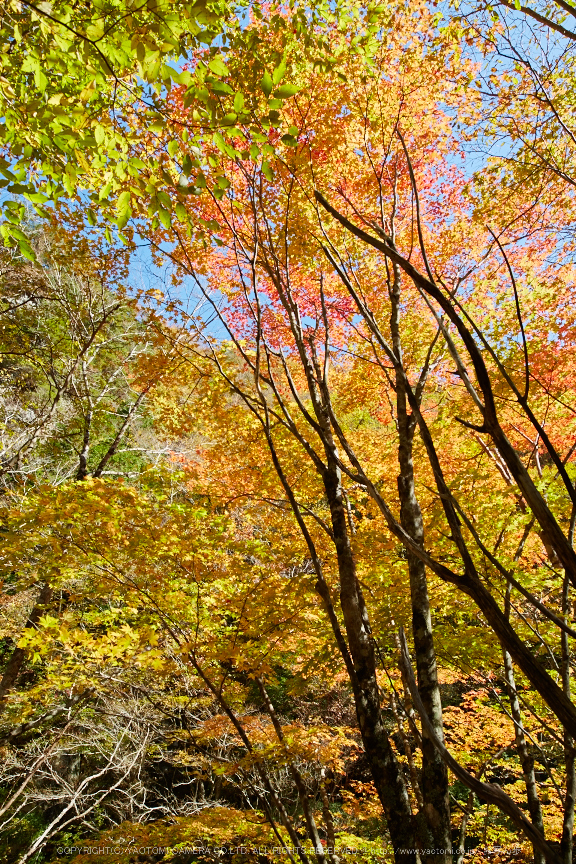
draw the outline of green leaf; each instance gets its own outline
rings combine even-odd
[[[94,135],[96,143],[98,146],[102,145],[105,139],[106,135],[104,127],[98,123],[94,130]]]
[[[173,157],[178,149],[179,145],[179,141],[173,140],[169,142],[167,149],[170,156]]]
[[[89,25],[86,29],[86,36],[91,40],[95,41],[99,40],[102,36],[104,32],[104,25],[103,21],[98,21],[95,23]]]
[[[119,216],[116,221],[117,226],[120,231],[124,228],[128,221],[131,215],[131,209],[129,208],[123,211]]]
[[[24,257],[32,262],[36,262],[36,256],[32,249],[24,242],[19,243],[19,248],[20,252]]]
[[[127,190],[119,195],[117,202],[117,210],[122,211],[126,209],[130,205],[131,193]]]
[[[281,99],[287,99],[295,95],[299,92],[300,88],[293,84],[284,84],[277,88],[274,92],[274,96]]]
[[[28,193],[26,196],[32,203],[39,204],[45,203],[48,199],[48,197],[42,193],[38,192]]]
[[[177,202],[175,209],[177,218],[182,222],[188,222],[188,215],[185,207],[181,202]]]
[[[35,71],[34,75],[36,87],[37,87],[40,93],[44,93],[48,82],[46,76],[42,70],[38,67]]]
[[[7,191],[13,194],[23,194],[32,193],[33,191],[32,187],[27,186],[23,184],[15,183],[8,186]]]
[[[285,58],[283,58],[278,66],[274,69],[272,77],[273,84],[277,85],[283,77],[286,72],[287,68]]]
[[[224,62],[222,57],[218,55],[211,60],[208,65],[210,70],[216,75],[220,77],[223,77],[229,74],[229,71]]]
[[[224,82],[214,80],[214,83],[211,83],[211,89],[216,93],[222,93],[231,94],[234,92],[230,86]]]
[[[262,165],[262,171],[265,177],[271,182],[273,181],[274,177],[273,171],[269,163],[265,160],[263,160]]]
[[[157,211],[158,218],[163,226],[167,229],[171,229],[171,216],[169,212],[160,206]]]
[[[99,195],[99,200],[101,201],[105,199],[108,195],[112,189],[112,183],[108,183],[100,190]]]
[[[260,83],[261,88],[267,97],[269,97],[273,89],[273,82],[271,77],[269,73],[265,72],[263,77]]]
[[[234,110],[237,114],[241,112],[244,106],[244,95],[240,92],[235,94],[233,106]]]
[[[19,214],[12,212],[6,212],[5,214],[5,218],[11,223],[15,225],[16,225],[20,224],[21,220]]]
[[[9,164],[4,162],[0,164],[0,173],[5,177],[11,181],[16,183],[16,176],[8,169],[7,164]]]
[[[163,205],[166,210],[170,211],[172,206],[172,202],[168,194],[162,190],[157,193],[157,197],[160,204]]]
[[[29,247],[29,241],[26,235],[19,229],[13,226],[10,230],[10,234],[18,240],[20,244],[25,244]]]
[[[286,134],[281,137],[281,141],[287,146],[293,147],[297,146],[298,142],[294,136]]]
[[[230,155],[230,148],[227,144],[222,134],[216,131],[213,136],[214,143],[222,153],[226,155]]]
[[[192,161],[189,154],[185,154],[182,164],[182,170],[185,176],[189,176],[191,172],[192,168]]]

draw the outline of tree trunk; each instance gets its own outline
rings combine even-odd
[[[503,656],[505,676],[512,716],[514,722],[516,747],[520,759],[526,788],[528,807],[532,823],[544,835],[544,829],[541,805],[539,799],[534,770],[534,760],[529,752],[524,732],[521,710],[516,688],[511,656],[504,647]],[[534,864],[543,864],[545,858],[540,851],[534,848]]]
[[[356,680],[353,684],[356,710],[364,747],[371,769],[373,780],[385,813],[397,864],[416,864],[416,849],[415,826],[403,773],[394,753],[383,722],[376,672],[376,657],[365,602],[359,585],[348,531],[340,471],[328,445],[326,449],[328,465],[323,478],[330,510],[340,578],[340,600],[350,652],[354,666]]]
[[[398,437],[398,459],[400,472],[397,481],[400,504],[400,522],[405,531],[420,547],[424,549],[424,527],[421,509],[416,495],[413,459],[413,442],[416,423],[414,415],[408,413],[406,386],[406,375],[403,365],[400,326],[400,275],[398,269],[394,267],[393,280],[388,282],[391,305],[390,327],[395,358],[395,379]],[[444,742],[441,699],[438,683],[426,570],[424,563],[412,551],[406,550],[411,595],[412,625],[418,689],[427,714],[440,741]],[[451,860],[451,822],[447,768],[424,727],[422,733],[422,763],[421,788],[424,805],[418,816],[417,830],[421,848],[434,850],[431,854],[421,854],[422,862],[445,862]]]
[[[418,688],[427,713],[440,740],[444,741],[441,698],[438,683],[425,564],[407,551],[412,611],[412,627]],[[451,824],[448,785],[448,774],[445,764],[424,728],[422,734],[422,763],[421,788],[424,805],[418,821],[418,834],[423,848],[432,848],[436,850],[434,854],[421,856],[423,862],[443,862],[451,859]],[[397,480],[401,498],[401,519],[404,529],[417,541],[423,543],[423,530],[421,513],[414,491],[413,475],[402,472]]]
[[[515,732],[515,741],[522,768],[526,788],[528,808],[533,823],[545,837],[542,813],[534,771],[534,760],[529,752],[524,731],[521,710],[516,688],[512,659],[506,648],[502,645],[505,678]],[[504,612],[508,621],[510,616],[510,604],[511,586],[509,582],[506,589]],[[543,864],[544,856],[537,848],[533,846],[534,864]],[[516,554],[515,561],[519,558],[523,545],[524,537]]]
[[[561,842],[561,855],[563,864],[572,864],[573,856],[573,846],[574,814],[576,798],[576,763],[574,747],[574,739],[564,729],[564,744],[565,750],[564,757],[566,774],[562,837]],[[561,631],[562,663],[561,668],[563,689],[566,696],[571,699],[570,666],[570,652],[568,640],[568,635],[565,631]],[[569,577],[565,575],[563,587],[562,606],[564,620],[568,623],[570,584]],[[571,541],[574,528],[571,524]]]
[[[16,647],[13,652],[4,671],[3,677],[0,682],[0,711],[4,705],[7,693],[15,683],[26,657],[26,653],[24,649]],[[25,625],[25,629],[35,627],[41,616],[45,613],[47,604],[49,603],[52,597],[52,589],[46,582],[41,589],[36,603],[31,612]]]

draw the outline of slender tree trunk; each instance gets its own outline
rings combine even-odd
[[[320,791],[323,808],[323,820],[326,832],[327,848],[327,855],[332,864],[341,864],[339,856],[336,853],[336,845],[335,828],[333,818],[330,809],[329,801],[326,786],[326,772],[324,768],[321,768]]]
[[[340,578],[340,598],[349,647],[356,674],[354,693],[357,715],[364,746],[371,770],[375,786],[384,810],[397,864],[415,864],[417,855],[413,818],[408,794],[401,767],[396,758],[383,722],[379,688],[377,683],[375,650],[364,600],[358,581],[349,535],[340,472],[333,453],[326,446],[328,465],[323,478],[330,510]]]
[[[471,790],[468,796],[466,808],[464,810],[459,831],[458,846],[455,852],[455,864],[463,864],[466,851],[465,846],[467,828],[469,820],[474,811],[474,794]]]
[[[375,786],[385,814],[397,864],[416,864],[418,857],[414,820],[402,768],[397,760],[384,723],[381,708],[381,695],[377,681],[375,648],[364,598],[359,584],[351,545],[346,503],[342,485],[338,454],[330,418],[330,397],[327,380],[328,345],[325,345],[324,370],[320,369],[313,339],[305,341],[301,325],[299,310],[290,293],[290,289],[276,280],[276,273],[271,270],[270,275],[277,283],[282,302],[289,316],[291,328],[303,366],[325,454],[325,463],[315,463],[322,479],[331,516],[332,537],[336,551],[340,586],[340,601],[352,667],[349,671],[361,736]]]
[[[90,436],[92,417],[92,411],[90,408],[85,417],[84,431],[83,438],[82,448],[79,454],[79,462],[76,476],[76,480],[80,481],[85,480],[88,475],[88,459],[90,448]]]
[[[561,842],[561,853],[563,864],[572,864],[573,854],[574,815],[576,798],[576,763],[574,747],[574,739],[564,730],[564,742],[565,750],[564,757],[566,774],[562,837]],[[570,664],[570,652],[567,634],[561,630],[561,639],[562,661],[561,669],[563,690],[567,697],[571,699]],[[570,584],[569,576],[565,575],[563,586],[562,607],[564,619],[568,624]],[[571,525],[571,535],[574,529]]]
[[[0,711],[2,708],[7,694],[15,682],[24,663],[26,653],[24,649],[16,647],[13,652],[4,671],[3,676],[0,682]],[[46,607],[52,597],[52,588],[46,583],[42,585],[37,601],[25,625],[25,629],[35,627],[41,617],[45,612]]]
[[[420,547],[424,547],[424,527],[421,509],[416,495],[413,459],[413,442],[416,423],[414,416],[408,413],[400,329],[400,274],[395,267],[393,280],[390,284],[391,314],[390,323],[393,347],[397,364],[395,380],[398,435],[399,439],[398,458],[400,472],[397,481],[400,504],[400,519],[402,527]],[[438,682],[426,569],[422,561],[407,549],[407,558],[411,598],[413,636],[418,688],[428,716],[440,741],[444,742],[441,698]],[[422,854],[422,862],[445,862],[451,860],[451,823],[447,767],[424,728],[422,734],[422,763],[421,788],[424,804],[418,816],[418,832],[421,848],[435,850],[431,855]]]
[[[541,806],[534,771],[534,760],[529,752],[524,731],[520,705],[517,694],[511,656],[504,647],[503,654],[505,677],[515,730],[515,741],[522,768],[525,783],[529,813],[533,824],[544,835],[544,829]],[[545,858],[539,850],[534,849],[534,864],[543,864]]]
[[[288,766],[296,787],[307,827],[308,835],[314,846],[315,853],[318,864],[326,864],[326,859],[316,823],[313,810],[310,804],[310,798],[301,774],[294,762],[290,758]],[[265,687],[263,679],[259,677],[256,680],[266,707],[271,719],[277,736],[280,743],[284,744],[284,735],[273,704]]]
[[[412,611],[412,627],[418,687],[425,708],[439,738],[443,742],[442,707],[438,681],[425,565],[411,553],[407,552]],[[444,763],[424,728],[422,732],[422,764],[421,787],[424,804],[419,824],[419,835],[424,848],[434,848],[437,852],[430,856],[422,855],[422,861],[446,861],[451,857],[448,851],[451,847],[451,825],[448,786],[448,773]],[[398,478],[398,485],[401,503],[401,521],[404,528],[419,544],[423,545],[423,525],[421,511],[415,495],[412,465],[412,443],[410,433],[400,445],[399,451],[401,472]]]
[[[404,728],[403,719],[398,709],[394,692],[390,694],[390,705],[395,718],[399,734],[401,738],[406,758],[408,762],[412,789],[418,808],[423,808],[424,802],[420,786],[420,780],[410,742]]]
[[[524,730],[520,704],[517,694],[511,654],[502,646],[505,677],[512,717],[514,722],[516,748],[520,759],[525,783],[529,813],[534,826],[545,836],[542,812],[534,770],[534,760],[529,751]],[[504,613],[508,620],[510,616],[510,602],[511,586],[509,582],[506,589]],[[539,850],[533,847],[534,864],[543,864],[545,858]],[[515,559],[518,560],[523,545],[522,541]]]
[[[311,395],[315,398],[315,410],[323,425],[322,434],[328,465],[320,471],[331,514],[333,540],[336,550],[341,589],[340,598],[347,640],[342,632],[333,607],[329,589],[323,578],[321,568],[313,542],[308,534],[292,489],[279,461],[269,429],[265,426],[268,443],[276,471],[316,563],[318,579],[316,589],[324,604],[339,648],[345,662],[353,692],[356,712],[365,752],[370,766],[374,784],[385,814],[397,864],[415,864],[418,860],[413,818],[408,794],[401,767],[397,761],[382,718],[380,693],[377,681],[375,649],[365,603],[358,580],[351,546],[345,501],[336,449],[326,417],[322,413],[313,385],[309,383]]]
[[[92,473],[92,477],[100,477],[109,462],[116,453],[120,444],[142,401],[149,391],[152,385],[151,381],[146,388],[140,393],[128,412],[115,437],[97,466]]]

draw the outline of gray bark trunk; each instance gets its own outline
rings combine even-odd
[[[505,676],[512,716],[514,722],[516,747],[520,759],[526,790],[528,807],[532,822],[544,837],[544,829],[541,806],[534,771],[534,760],[529,751],[525,736],[519,700],[516,690],[512,659],[508,652],[504,647],[503,656]],[[534,848],[534,864],[543,864],[545,858],[540,851]]]
[[[401,767],[396,758],[383,722],[376,672],[376,655],[364,599],[357,578],[346,518],[346,511],[339,468],[327,446],[328,467],[323,478],[330,510],[340,578],[340,599],[349,648],[355,670],[354,695],[359,726],[375,786],[386,816],[396,863],[401,864],[416,864],[416,840],[410,803]]]
[[[565,751],[564,756],[566,776],[565,787],[565,797],[563,819],[563,827],[561,841],[561,855],[563,864],[572,864],[573,858],[573,847],[574,815],[576,799],[576,763],[574,747],[574,740],[565,729],[564,734],[564,743]],[[563,690],[566,696],[571,699],[570,666],[570,651],[567,632],[561,631],[562,664],[561,669]],[[570,596],[570,581],[566,574],[563,585],[562,608],[564,619],[568,624],[568,619]],[[570,535],[572,541],[573,527],[572,523]]]
[[[402,367],[402,347],[400,331],[400,273],[394,267],[394,276],[389,289],[391,304],[390,324],[393,347],[397,365],[395,379],[397,419],[399,443],[398,450],[399,473],[397,481],[400,504],[400,521],[403,528],[420,547],[424,547],[424,527],[421,509],[416,495],[413,459],[413,442],[416,423],[414,416],[408,412],[405,373]],[[428,716],[439,740],[443,741],[442,705],[438,682],[426,569],[422,561],[407,549],[407,558],[411,597],[412,625],[418,689]],[[421,790],[424,803],[417,820],[420,848],[435,850],[432,854],[421,854],[422,862],[446,862],[451,860],[451,822],[447,768],[424,727],[422,733],[422,759]]]
[[[336,552],[340,586],[340,600],[348,646],[341,647],[344,658],[350,661],[349,673],[361,736],[375,786],[385,814],[397,864],[416,864],[417,859],[415,827],[403,771],[397,760],[384,724],[381,708],[381,696],[377,681],[375,648],[364,598],[358,581],[351,543],[344,492],[341,481],[338,454],[330,418],[330,398],[326,377],[328,355],[325,356],[324,372],[319,368],[313,342],[309,341],[310,358],[302,331],[299,309],[288,291],[278,282],[280,297],[289,316],[291,328],[306,376],[308,388],[317,422],[316,429],[322,441],[325,454],[325,464],[316,459],[317,469],[321,475],[331,516],[332,537]],[[283,483],[295,513],[298,509],[285,478]],[[338,622],[331,621],[332,626],[340,645]],[[322,585],[319,577],[318,586],[322,593]],[[277,470],[281,477],[282,471],[277,464]]]

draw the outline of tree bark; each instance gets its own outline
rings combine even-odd
[[[352,686],[357,716],[363,743],[375,786],[385,814],[397,864],[417,864],[415,825],[403,772],[396,758],[383,721],[381,706],[381,696],[377,681],[375,648],[365,602],[358,579],[351,545],[344,491],[342,486],[338,452],[334,439],[327,377],[328,349],[325,345],[324,370],[320,369],[313,340],[304,339],[298,306],[291,295],[289,285],[285,287],[272,268],[268,273],[276,284],[281,301],[288,315],[292,332],[306,378],[316,420],[300,405],[305,417],[319,435],[325,454],[325,463],[314,453],[314,462],[322,479],[331,516],[332,538],[336,550],[340,587],[340,602],[349,649],[343,651],[344,658],[348,653],[351,666],[348,670]],[[286,490],[295,514],[297,510],[292,491]],[[288,484],[276,460],[276,468],[285,488]],[[256,385],[259,390],[259,366],[255,367]],[[264,423],[272,453],[269,424]],[[268,421],[266,401],[259,391]],[[282,404],[282,396],[275,390],[277,397]],[[340,628],[332,625],[336,636]],[[326,336],[329,331],[325,316]]]
[[[340,471],[334,457],[327,446],[328,466],[323,478],[330,510],[341,585],[340,597],[348,643],[355,671],[354,695],[358,720],[365,750],[371,769],[372,777],[386,816],[396,863],[401,864],[416,864],[416,846],[415,827],[408,794],[401,768],[396,758],[383,722],[380,695],[376,673],[376,656],[365,603],[358,580],[347,525]]]
[[[542,853],[547,864],[561,864],[561,860],[556,848],[551,847],[539,831],[525,816],[514,800],[507,795],[497,784],[485,783],[478,779],[453,758],[444,745],[436,736],[424,709],[414,678],[407,644],[403,631],[399,635],[402,647],[400,654],[400,663],[406,673],[415,707],[421,718],[422,724],[427,726],[431,738],[451,771],[471,790],[480,798],[485,800],[489,804],[493,803],[502,811],[508,815],[514,823]]]
[[[563,864],[572,864],[573,858],[573,847],[574,815],[576,799],[576,754],[574,748],[574,738],[564,729],[564,756],[566,776],[562,835],[561,840],[561,853]],[[561,669],[563,690],[566,696],[571,700],[570,651],[567,632],[561,631],[562,664]],[[562,601],[562,609],[565,621],[568,621],[570,594],[570,582],[567,574],[564,579]],[[573,533],[573,526],[571,525],[571,536]]]
[[[520,706],[516,689],[511,656],[504,647],[503,656],[505,676],[512,716],[514,722],[516,746],[522,768],[526,788],[528,808],[534,826],[545,836],[542,813],[534,771],[534,760],[529,752],[525,736]],[[540,850],[534,847],[534,864],[543,864],[544,858]]]
[[[13,652],[4,671],[3,676],[0,682],[0,711],[4,707],[7,694],[14,684],[24,663],[26,653],[24,649],[16,647]],[[25,625],[25,629],[32,628],[36,626],[41,616],[45,613],[47,604],[49,603],[52,597],[52,588],[45,582],[41,588],[37,601],[31,612]]]
[[[292,759],[288,760],[288,766],[296,787],[307,827],[308,835],[312,840],[318,864],[326,864],[326,859],[316,823],[313,811],[310,805],[309,795],[305,783],[299,770]],[[272,721],[279,742],[283,744],[285,740],[281,724],[278,718],[273,704],[266,689],[262,678],[257,676],[256,680],[267,711]]]
[[[542,812],[534,770],[534,760],[529,752],[525,736],[520,705],[516,688],[512,659],[508,651],[502,646],[505,678],[514,726],[516,747],[521,763],[526,789],[528,807],[532,821],[536,827],[545,837]],[[508,620],[510,616],[510,602],[511,586],[508,582],[505,598],[505,614]],[[544,858],[540,850],[533,846],[534,864],[543,864]],[[515,560],[518,559],[523,543],[521,543]]]
[[[398,433],[398,459],[400,471],[397,481],[400,504],[400,521],[403,528],[420,547],[424,549],[424,527],[421,509],[416,495],[413,459],[413,444],[416,419],[407,409],[406,374],[403,365],[400,326],[400,274],[395,266],[394,276],[389,288],[391,303],[390,325],[396,368],[395,384]],[[426,569],[424,564],[411,550],[406,550],[410,586],[413,636],[418,688],[429,719],[439,740],[444,741],[441,698],[438,682]],[[424,727],[422,731],[422,763],[421,786],[423,807],[417,818],[417,829],[421,849],[434,849],[432,854],[421,853],[422,862],[443,862],[451,860],[451,822],[447,768]]]

